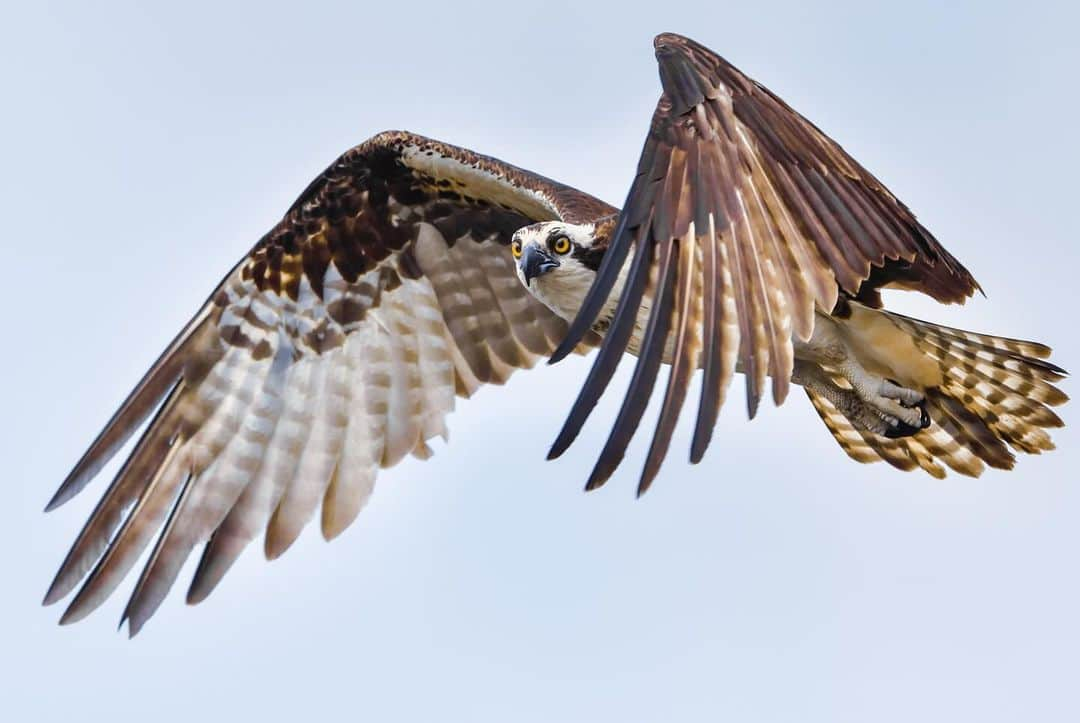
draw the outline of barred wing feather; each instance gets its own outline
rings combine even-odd
[[[156,535],[156,542],[123,615],[134,635],[158,607],[195,546],[206,544],[187,598],[194,603],[207,597],[248,543],[264,530],[267,557],[282,555],[320,508],[322,533],[329,539],[341,533],[356,517],[371,493],[379,467],[391,467],[409,454],[428,458],[428,439],[446,434],[446,418],[458,395],[468,396],[482,384],[497,384],[551,352],[565,334],[565,323],[524,291],[506,247],[514,230],[535,221],[609,214],[614,210],[582,193],[501,162],[411,134],[388,131],[345,153],[309,186],[279,224],[238,265],[140,383],[57,492],[49,507],[59,506],[86,486],[146,418],[158,411],[74,543],[46,596],[46,604],[58,601],[85,579],[63,616],[62,623],[82,619],[114,591]]]

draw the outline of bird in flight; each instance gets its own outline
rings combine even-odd
[[[317,511],[327,540],[349,527],[371,494],[378,471],[410,455],[426,460],[456,401],[485,384],[502,384],[516,370],[598,348],[592,367],[548,455],[555,458],[569,448],[627,351],[637,358],[628,390],[586,488],[602,485],[621,463],[665,364],[662,404],[637,490],[642,494],[656,477],[695,374],[702,371],[689,459],[702,460],[732,376],[743,374],[750,418],[768,386],[777,405],[799,384],[838,443],[853,459],[944,476],[946,466],[966,476],[1014,465],[1013,451],[1036,453],[1054,448],[1046,429],[1063,425],[1051,408],[1068,399],[1053,383],[1065,376],[1042,344],[956,330],[882,309],[881,288],[917,290],[943,303],[962,303],[980,288],[973,277],[886,187],[814,125],[714,52],[680,35],[662,34],[653,41],[663,89],[622,211],[573,188],[490,157],[406,132],[383,132],[347,151],[309,184],[285,215],[228,274],[134,389],[48,503],[52,510],[78,494],[149,417],[149,423],[72,546],[44,599],[50,605],[80,586],[60,622],[79,621],[108,598],[155,536],[156,541],[122,616],[134,636],[159,606],[191,552],[203,548],[186,600],[199,603],[212,591],[248,543],[264,530],[266,557],[281,556]]]

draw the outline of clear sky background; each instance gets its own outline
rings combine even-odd
[[[704,464],[686,465],[690,424],[682,425],[658,482],[640,502],[633,494],[647,439],[639,439],[621,472],[599,493],[580,492],[619,401],[608,397],[571,452],[554,464],[542,461],[587,368],[582,359],[517,375],[505,389],[485,389],[451,416],[451,440],[427,463],[411,460],[381,475],[374,499],[351,530],[328,546],[312,527],[285,557],[269,565],[254,545],[207,603],[189,609],[177,588],[135,641],[114,631],[132,580],[94,616],[72,628],[55,626],[61,609],[38,606],[47,584],[108,479],[48,517],[40,511],[66,472],[137,379],[225,272],[338,153],[385,128],[405,128],[494,155],[621,203],[659,90],[650,38],[667,29],[694,36],[760,80],[825,129],[892,188],[975,274],[990,295],[959,309],[893,295],[897,309],[950,324],[1049,342],[1063,367],[1080,368],[1077,316],[1078,20],[1075,3],[909,2],[660,2],[644,8],[571,2],[501,3],[204,3],[12,3],[5,7],[0,54],[0,187],[6,319],[0,375],[6,381],[0,435],[5,470],[0,502],[0,704],[7,720],[738,721],[1080,721],[1080,473],[1080,418],[1067,406],[1055,454],[1021,460],[1015,472],[941,480],[848,461],[800,394],[748,424],[739,379]]]

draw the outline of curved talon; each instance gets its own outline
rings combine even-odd
[[[896,400],[882,396],[865,400],[869,404],[885,415],[898,420],[898,427],[909,427],[916,431],[923,429],[923,418],[927,416],[923,406],[925,402],[920,402],[913,406],[907,406]]]
[[[884,432],[884,436],[891,438],[896,438],[909,436],[913,435],[930,426],[931,420],[925,405],[925,399],[916,404],[911,411],[918,411],[920,416],[917,427],[902,420],[898,420],[896,425],[891,427]]]
[[[922,392],[904,387],[894,380],[890,379],[886,379],[882,381],[879,394],[883,397],[897,401],[903,406],[907,408],[915,408],[926,399]]]

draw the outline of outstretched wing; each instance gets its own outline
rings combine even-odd
[[[615,212],[590,196],[496,160],[407,133],[389,131],[345,153],[310,185],[283,218],[230,274],[134,390],[56,493],[50,509],[78,494],[154,409],[158,411],[79,535],[46,596],[46,604],[60,600],[90,573],[61,620],[77,621],[98,606],[116,587],[156,533],[157,543],[124,613],[134,635],[160,604],[186,558],[197,544],[207,543],[187,598],[198,602],[210,592],[249,541],[266,528],[266,554],[273,558],[289,547],[322,502],[322,532],[329,540],[352,522],[371,492],[378,467],[391,467],[406,455],[429,456],[426,440],[445,433],[445,415],[453,408],[455,394],[467,396],[483,383],[502,383],[516,368],[528,368],[563,339],[565,323],[527,293],[517,279],[507,245],[515,229],[540,220],[572,220]]]
[[[877,306],[877,289],[890,284],[922,291],[944,302],[961,302],[979,288],[973,278],[878,180],[854,161],[843,149],[781,100],[709,50],[681,36],[665,33],[654,40],[663,89],[630,192],[594,284],[553,362],[566,355],[590,328],[633,249],[633,256],[617,309],[593,368],[549,456],[558,456],[570,445],[607,384],[627,344],[643,297],[651,295],[653,304],[629,391],[588,485],[602,485],[621,461],[654,387],[665,345],[672,345],[671,370],[658,423],[639,485],[639,493],[649,486],[666,454],[693,370],[702,365],[704,376],[690,459],[699,462],[708,445],[726,389],[738,362],[746,375],[749,415],[754,416],[767,376],[771,376],[774,401],[781,404],[788,392],[793,363],[792,332],[805,340],[812,334],[815,307],[831,311],[840,292]]]

